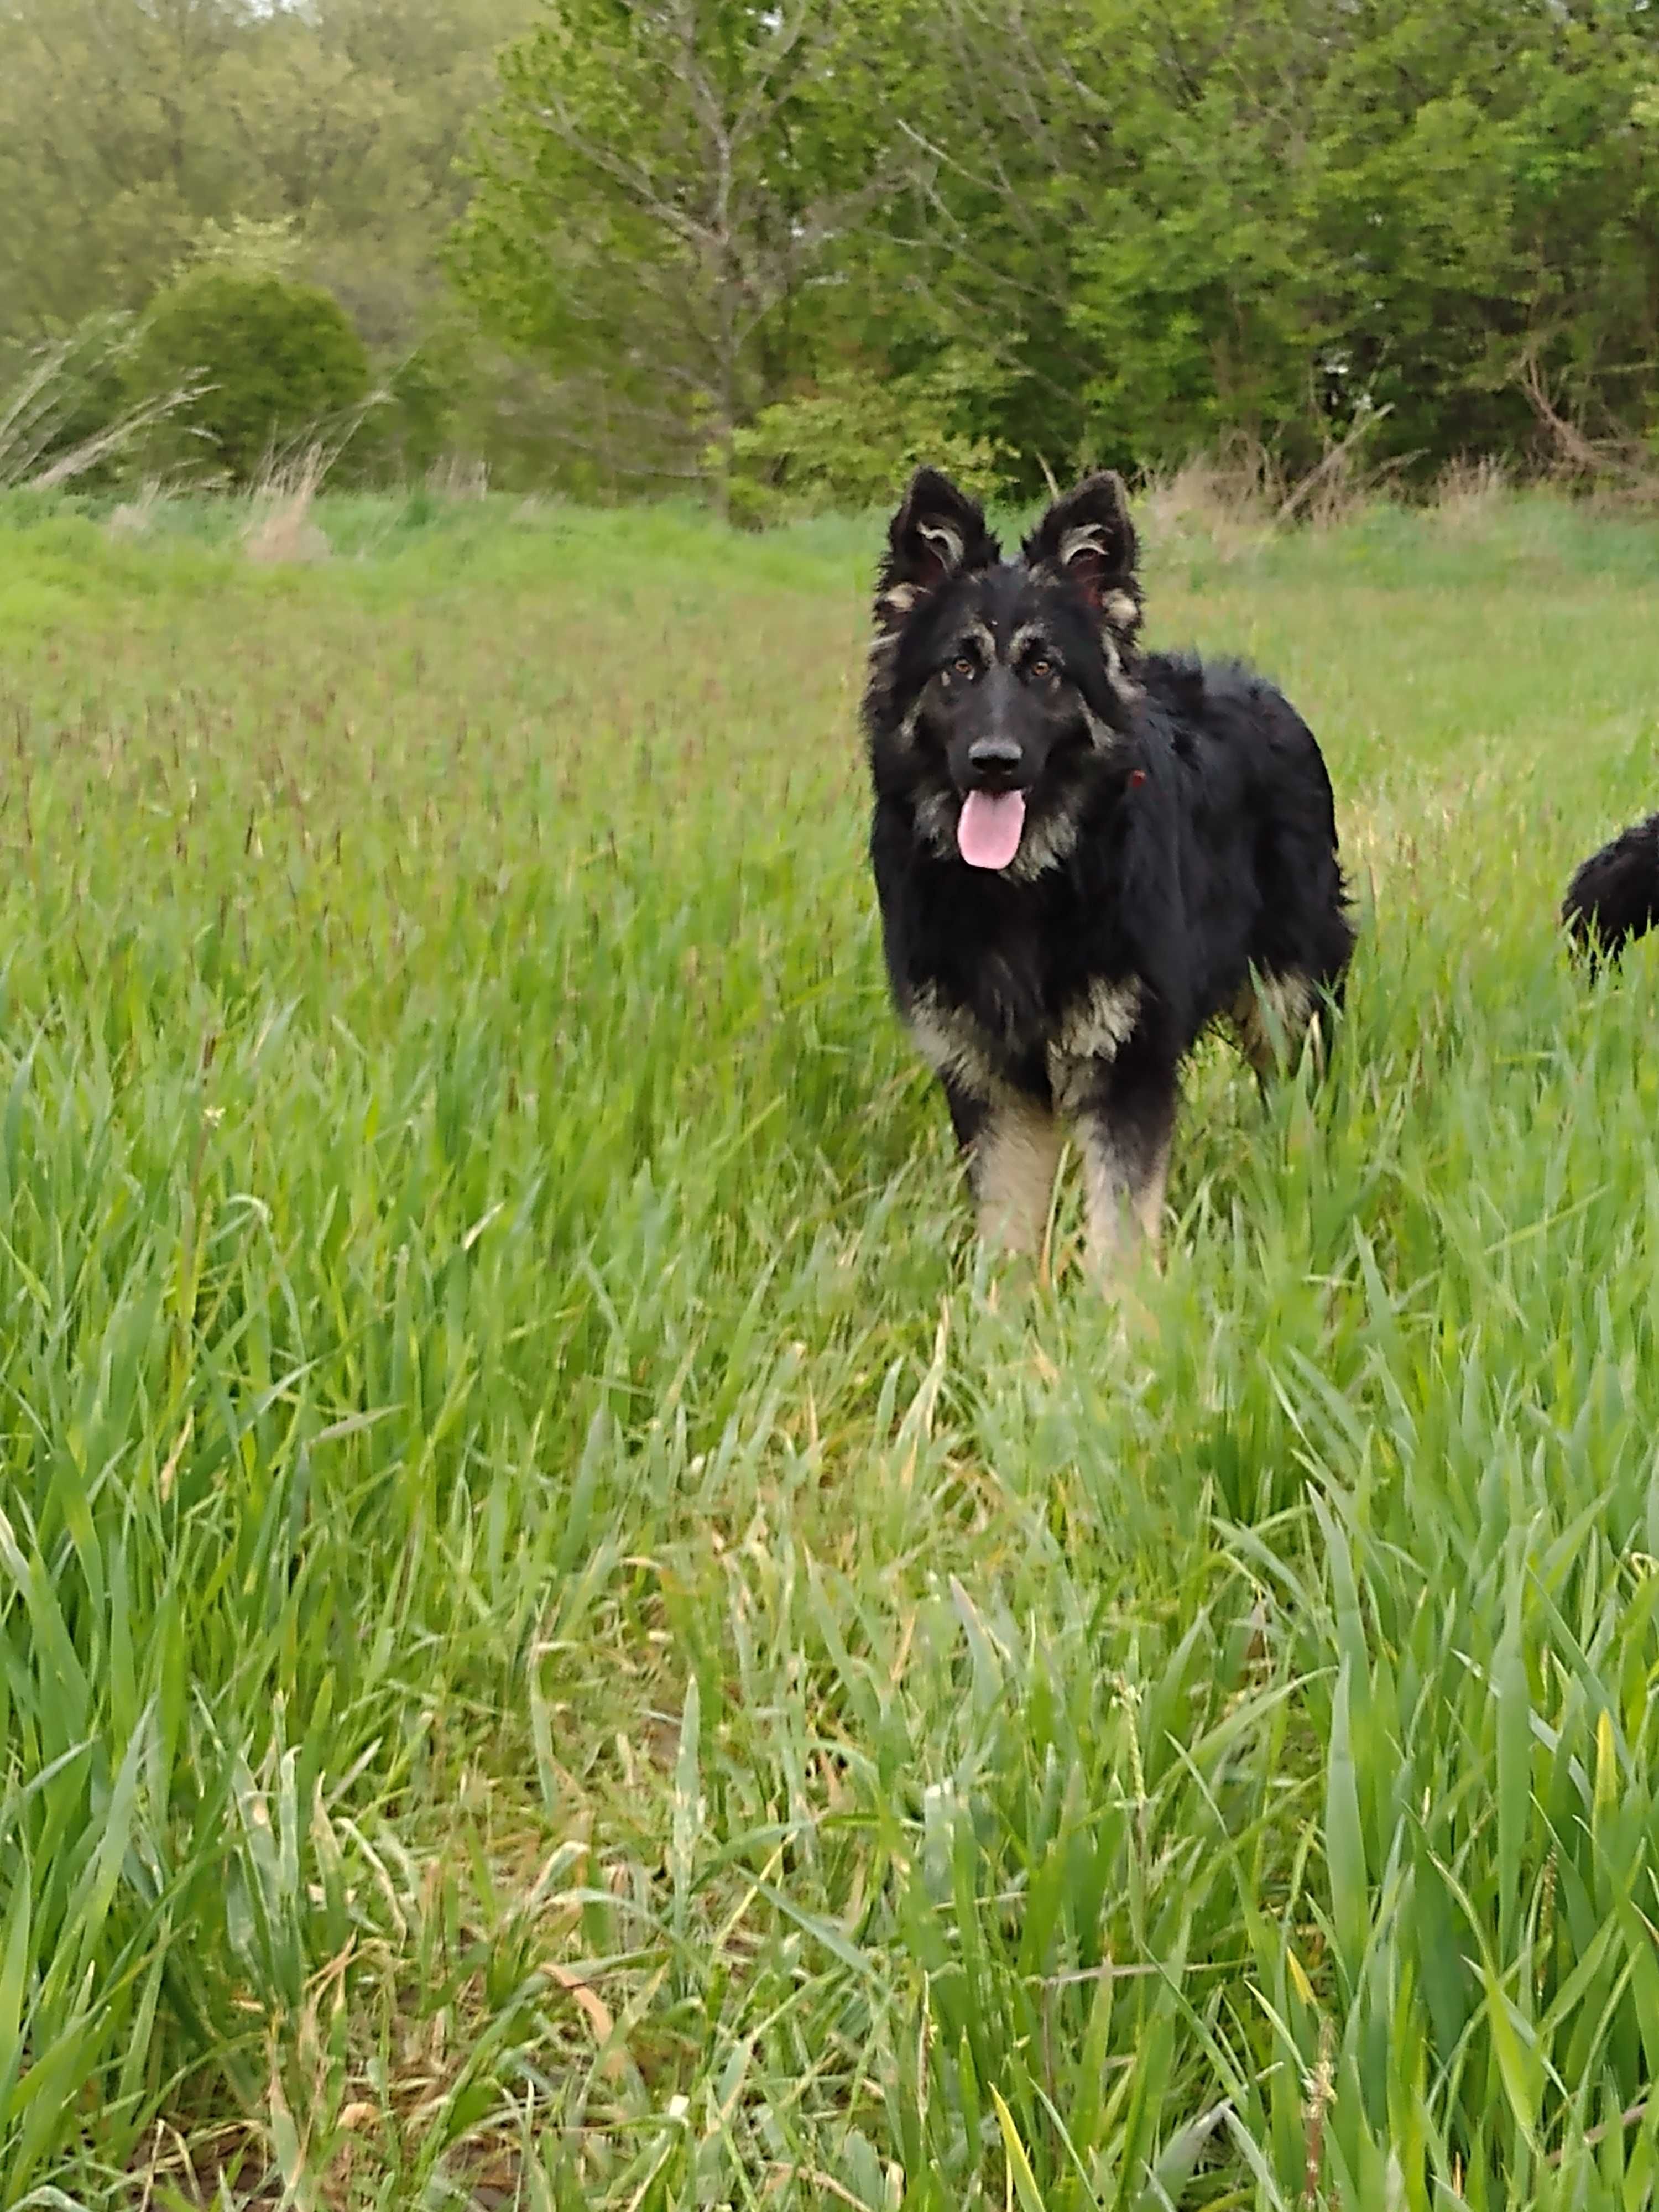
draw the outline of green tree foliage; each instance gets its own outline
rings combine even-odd
[[[246,204],[248,165],[217,91],[220,71],[254,27],[253,10],[234,0],[11,0],[0,9],[0,335],[29,340],[63,335],[98,309],[141,307],[210,216]]]
[[[143,307],[212,226],[292,221],[304,242],[311,270],[340,291],[371,345],[404,343],[436,285],[436,244],[465,205],[465,183],[454,163],[465,131],[493,85],[495,52],[533,21],[536,0],[309,0],[306,7],[271,6],[260,0],[0,0],[0,339],[59,335],[95,309]]]
[[[907,389],[955,362],[946,434],[1003,450],[1023,489],[1083,458],[1166,464],[1215,439],[1248,434],[1304,465],[1361,416],[1375,426],[1372,450],[1429,469],[1455,452],[1522,453],[1535,439],[1542,393],[1591,428],[1652,422],[1659,352],[1659,45],[1646,11],[1585,0],[1480,0],[1452,12],[1415,0],[945,0],[860,11],[825,3],[811,75],[751,137],[757,222],[776,222],[772,199],[884,181],[855,225],[814,235],[814,258],[755,318],[749,352],[708,410],[736,426],[746,470],[775,449],[783,481],[837,420],[848,433],[822,485],[856,475],[871,408],[848,403],[849,378]],[[690,240],[688,213],[720,173],[686,56],[728,40],[764,76],[770,14],[689,0],[645,7],[550,0],[551,24],[511,58],[462,252],[463,279],[483,311],[562,374],[580,374],[574,427],[591,437],[611,408],[632,436],[644,393],[714,392],[721,279]],[[728,117],[753,112],[742,68],[721,87]]]
[[[780,8],[734,0],[546,0],[544,25],[501,64],[502,95],[477,158],[477,186],[453,262],[461,287],[501,335],[542,354],[567,382],[574,435],[620,479],[697,474],[706,451],[724,485],[735,431],[784,394],[826,318],[819,302],[862,223],[895,194],[902,175],[872,59],[872,19],[857,0],[792,0]]]
[[[1050,80],[1077,132],[1096,119],[1095,87],[1110,132],[1086,224],[1073,204],[1069,323],[1097,363],[1085,391],[1085,434],[1119,460],[1170,460],[1216,434],[1245,430],[1310,458],[1322,436],[1366,406],[1379,422],[1377,447],[1433,466],[1455,451],[1522,451],[1536,427],[1522,386],[1528,363],[1587,421],[1638,421],[1650,413],[1659,325],[1659,252],[1653,137],[1638,118],[1658,55],[1640,13],[1481,1],[1451,13],[1401,0],[1244,5],[1242,0],[1173,0],[1154,25],[1130,9],[1086,10]]]
[[[136,390],[149,396],[204,377],[203,389],[158,430],[155,458],[203,460],[241,485],[253,480],[274,456],[301,438],[338,433],[369,394],[368,357],[349,319],[331,295],[270,275],[206,265],[160,295],[143,319],[129,370]]]
[[[1375,457],[1430,473],[1451,453],[1536,454],[1552,416],[1595,439],[1659,434],[1659,15],[1638,0],[0,0],[0,353],[69,336],[88,315],[137,312],[196,260],[247,267],[261,241],[345,306],[398,404],[376,416],[379,466],[410,470],[446,442],[465,442],[518,474],[603,495],[705,478],[750,512],[787,499],[847,497],[921,425],[940,449],[994,454],[1006,487],[1029,493],[1085,459],[1164,465],[1218,440],[1258,439],[1299,469],[1357,424]]]
[[[1100,363],[1086,397],[1096,434],[1126,459],[1169,459],[1217,430],[1244,429],[1306,449],[1358,404],[1389,413],[1379,445],[1435,464],[1455,451],[1516,452],[1535,426],[1522,384],[1529,364],[1586,419],[1639,419],[1652,411],[1659,337],[1659,146],[1639,115],[1659,53],[1639,12],[1480,0],[1451,12],[1404,0],[1260,7],[1237,0],[1174,0],[1154,34],[1107,36],[1098,18],[1078,74],[1115,84],[1113,160],[1097,200],[1097,220],[1075,252],[1071,319]]]
[[[533,21],[537,0],[320,0],[275,7],[262,0],[0,0],[0,390],[20,381],[40,343],[57,343],[112,309],[139,313],[185,269],[205,259],[239,268],[263,266],[324,286],[346,307],[398,406],[377,410],[371,426],[386,468],[417,467],[471,408],[468,434],[486,441],[492,431],[486,361],[441,274],[439,246],[465,204],[468,185],[455,161],[465,135],[493,88],[497,51]]]
[[[788,512],[823,508],[856,512],[890,501],[894,488],[924,462],[944,469],[968,490],[982,496],[997,493],[1017,458],[990,439],[963,430],[963,396],[981,388],[982,368],[949,356],[932,369],[882,380],[861,374],[826,378],[818,388],[763,407],[752,423],[734,432],[731,504],[738,519],[763,522]]]

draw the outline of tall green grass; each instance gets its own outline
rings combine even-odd
[[[1156,634],[1246,649],[1286,684],[1328,744],[1364,932],[1331,1080],[1261,1101],[1218,1049],[1192,1071],[1165,1274],[1110,1312],[1066,1265],[1050,1291],[998,1279],[973,1253],[941,1114],[884,1006],[854,722],[871,530],[844,522],[744,541],[689,518],[325,501],[326,567],[256,571],[216,510],[181,507],[118,544],[89,513],[14,500],[0,531],[0,2202],[831,2209],[1648,2206],[1659,2148],[1659,1573],[1656,951],[1588,986],[1563,960],[1553,915],[1570,866],[1653,798],[1658,535],[1522,501],[1449,525],[1388,514],[1226,564],[1201,540],[1152,549]]]

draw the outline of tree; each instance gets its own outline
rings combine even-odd
[[[0,337],[37,340],[65,334],[93,312],[141,306],[208,217],[244,204],[250,182],[246,161],[211,94],[215,73],[239,40],[251,34],[254,11],[237,0],[15,0],[0,11]]]
[[[1659,311],[1656,32],[1645,12],[1588,0],[1477,0],[1452,13],[1417,0],[1022,0],[1009,16],[981,0],[935,0],[958,54],[953,108],[940,108],[939,226],[958,238],[931,291],[1005,299],[1002,344],[1062,365],[1079,402],[1073,433],[1085,453],[1131,466],[1168,463],[1236,432],[1252,435],[1304,466],[1361,410],[1376,427],[1369,449],[1427,473],[1458,451],[1522,454],[1534,435],[1522,374],[1535,363],[1577,416],[1638,425],[1654,420]],[[1036,395],[1016,378],[1007,393],[1029,427]],[[1064,337],[1034,349],[1030,334],[1059,316]],[[994,414],[993,434],[1024,442]]]
[[[74,341],[82,353],[109,311],[139,312],[185,268],[230,246],[240,266],[256,234],[284,241],[283,267],[335,294],[364,337],[379,377],[408,404],[376,410],[372,425],[386,467],[419,466],[469,404],[474,411],[468,435],[486,444],[499,434],[476,329],[442,277],[439,250],[470,189],[454,156],[494,82],[496,51],[532,22],[538,0],[0,0],[0,388],[31,375],[40,346]]]
[[[781,392],[809,357],[815,293],[830,285],[860,222],[894,195],[904,173],[898,137],[866,95],[870,56],[865,11],[848,0],[786,0],[776,9],[732,0],[550,0],[551,21],[502,62],[502,94],[475,159],[477,187],[453,258],[458,281],[492,328],[544,359],[566,381],[581,413],[573,429],[617,475],[659,479],[699,475],[702,449],[711,447],[723,496],[736,431]]]
[[[1638,123],[1642,88],[1654,81],[1654,37],[1640,15],[1595,4],[1569,9],[1549,0],[1474,0],[1453,19],[1407,0],[1369,0],[1352,41],[1338,51],[1319,99],[1321,160],[1310,213],[1329,290],[1320,305],[1372,398],[1394,409],[1388,432],[1395,449],[1436,462],[1457,451],[1516,453],[1535,428],[1521,372],[1540,362],[1574,411],[1593,421],[1652,419],[1659,338],[1659,148]]]
[[[493,82],[495,51],[531,23],[537,0],[310,0],[303,8],[256,0],[0,0],[0,341],[47,339],[110,307],[139,308],[192,255],[204,228],[245,221],[292,222],[316,273],[358,290],[348,303],[374,344],[406,346],[442,290],[437,248],[465,204],[467,186],[454,158]]]
[[[1659,11],[1634,0],[0,0],[0,385],[33,374],[29,347],[73,338],[88,318],[135,312],[226,239],[291,240],[291,270],[336,295],[404,404],[376,413],[381,466],[416,466],[456,436],[516,472],[586,494],[708,481],[726,500],[735,459],[749,512],[787,498],[850,497],[917,439],[992,458],[1002,488],[1029,494],[1083,460],[1154,466],[1243,434],[1304,468],[1346,425],[1365,420],[1368,453],[1429,473],[1455,451],[1524,456],[1547,435],[1659,433]]]

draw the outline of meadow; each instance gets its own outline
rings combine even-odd
[[[1332,1071],[1262,1099],[1219,1046],[1191,1071],[1164,1268],[1111,1310],[1082,1280],[1068,1189],[1047,1282],[999,1274],[975,1255],[943,1114],[886,1009],[867,875],[855,716],[874,520],[732,537],[691,514],[325,497],[325,562],[250,562],[223,507],[165,505],[130,526],[38,497],[0,501],[0,2197],[26,2205],[1086,2212],[1088,2208],[1642,2208],[1659,2195],[1659,1158],[1658,947],[1591,985],[1564,957],[1554,910],[1575,861],[1659,799],[1659,526],[1496,495],[1260,543],[1153,514],[1150,634],[1247,651],[1287,686],[1327,746],[1364,933]]]

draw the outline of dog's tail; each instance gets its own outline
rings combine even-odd
[[[1621,833],[1579,866],[1568,889],[1562,908],[1562,921],[1577,949],[1594,965],[1598,958],[1616,959],[1626,944],[1659,924],[1659,813]]]

